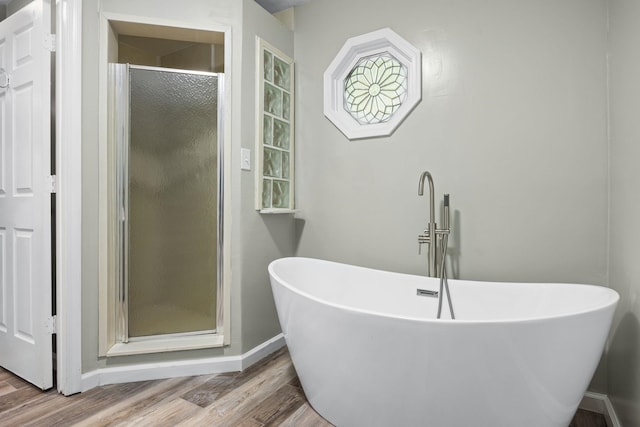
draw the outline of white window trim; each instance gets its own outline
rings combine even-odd
[[[422,96],[421,55],[420,51],[388,27],[348,39],[324,73],[324,115],[350,140],[356,139],[387,136],[391,135],[400,124],[420,101]],[[344,109],[344,81],[361,58],[385,53],[389,53],[407,68],[407,97],[399,108],[387,122],[369,124],[361,124]]]
[[[82,246],[81,234],[82,230],[82,156],[82,0],[58,0],[56,7],[56,142],[56,171],[58,182],[56,213],[57,240],[56,244],[57,298],[57,377],[58,391],[66,395],[70,395],[81,391],[82,373],[82,278],[81,272]]]
[[[256,160],[255,187],[255,209],[262,214],[296,213],[295,206],[295,87],[295,64],[292,58],[260,37],[256,36],[255,48],[256,52],[256,133],[255,156]],[[264,108],[264,63],[263,54],[265,50],[287,63],[290,67],[290,85],[288,89],[290,96],[289,108],[290,112],[289,120],[290,130],[289,136],[290,140],[289,154],[290,158],[289,169],[289,207],[284,208],[264,208],[262,199],[264,176],[263,164],[264,158],[264,124],[263,120]]]

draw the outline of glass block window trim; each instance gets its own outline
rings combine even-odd
[[[294,75],[293,60],[285,54],[262,39],[256,38],[257,85],[258,89],[256,123],[257,130],[256,157],[256,209],[263,213],[271,213],[292,212],[294,208],[294,176],[293,172],[294,144],[293,90],[294,86]]]

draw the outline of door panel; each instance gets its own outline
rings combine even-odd
[[[34,175],[33,164],[33,140],[31,136],[33,121],[32,101],[34,96],[31,82],[29,82],[21,87],[13,89],[13,110],[12,114],[13,126],[12,139],[14,143],[13,148],[14,157],[13,155],[14,192],[14,196],[20,195],[25,196],[33,194],[33,184],[32,180]]]
[[[7,320],[7,301],[6,297],[7,293],[6,268],[6,229],[0,226],[0,334],[7,332],[8,321]]]
[[[14,313],[15,337],[29,344],[34,344],[33,315],[33,307],[31,303],[33,295],[33,283],[32,279],[33,275],[33,230],[14,229],[14,245],[13,249],[14,263],[13,270],[14,268]]]
[[[50,171],[50,69],[51,53],[45,49],[45,36],[50,30],[50,5],[42,0],[37,0],[0,23],[0,68],[4,69],[9,80],[8,86],[0,89],[0,365],[40,387],[46,389],[52,387],[52,338],[47,326],[51,313],[51,195],[48,182]],[[0,85],[6,86],[6,76],[0,74]]]

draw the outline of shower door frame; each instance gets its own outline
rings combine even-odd
[[[165,341],[169,339],[178,339],[189,342],[191,346],[205,343],[207,347],[219,345],[224,332],[224,290],[223,286],[224,226],[224,107],[224,73],[220,73],[128,64],[114,64],[113,71],[115,95],[115,116],[116,176],[116,209],[123,214],[117,216],[116,268],[117,272],[115,316],[116,321],[115,340],[116,344],[127,344],[128,352],[139,346],[147,352],[153,351],[153,341]],[[217,222],[216,227],[216,324],[213,330],[163,334],[130,338],[128,325],[129,311],[129,270],[129,153],[131,141],[130,134],[130,73],[131,69],[148,71],[216,77],[217,81],[216,176],[217,174],[216,203]],[[119,67],[123,72],[116,71]]]
[[[98,348],[97,357],[111,357],[228,346],[232,344],[230,323],[232,319],[231,305],[232,269],[230,258],[232,229],[231,220],[233,197],[231,184],[233,176],[231,165],[233,139],[230,131],[233,123],[232,114],[234,102],[231,96],[234,79],[229,72],[232,68],[232,26],[214,21],[204,26],[186,22],[100,11],[99,106],[99,195],[98,199],[99,213],[98,252],[99,256],[98,275]],[[115,173],[114,162],[115,154],[109,130],[108,90],[108,63],[117,62],[117,43],[119,35],[126,35],[165,38],[167,30],[184,40],[216,42],[222,34],[224,49],[224,118],[219,124],[219,136],[224,153],[220,158],[224,169],[218,172],[224,203],[222,215],[223,227],[224,252],[221,257],[223,265],[222,271],[223,309],[218,315],[223,317],[224,330],[219,334],[149,340],[144,342],[117,343],[115,339],[116,321],[115,315],[116,311],[115,231],[113,225],[115,218]],[[80,286],[75,287],[80,294]],[[80,326],[76,332],[80,336]]]
[[[217,271],[216,328],[211,332],[205,333],[201,332],[176,334],[156,335],[129,340],[126,320],[128,313],[126,302],[126,272],[124,264],[127,255],[123,247],[122,210],[122,191],[128,184],[127,171],[129,165],[122,165],[120,140],[126,136],[126,146],[128,151],[128,117],[120,117],[120,121],[125,127],[114,132],[109,129],[109,168],[111,177],[108,181],[110,230],[109,258],[110,284],[106,297],[106,303],[101,304],[102,314],[100,345],[100,355],[107,357],[217,347],[229,345],[229,291],[226,285],[227,278],[226,259],[228,255],[228,244],[224,243],[226,209],[225,205],[226,183],[226,167],[228,154],[225,149],[225,105],[227,84],[223,73],[217,73],[133,65],[124,65],[132,68],[168,72],[207,75],[214,75],[218,77],[217,142],[217,240]],[[129,104],[129,80],[127,68],[125,79],[116,85],[114,80],[109,86],[116,89],[108,91],[110,97],[125,98]],[[116,116],[110,113],[108,122],[110,129],[115,129]],[[109,72],[108,81],[117,74]]]

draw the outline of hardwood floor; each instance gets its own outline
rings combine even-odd
[[[102,386],[80,394],[68,397],[61,396],[54,390],[43,392],[0,368],[0,426],[200,426],[259,427],[263,426],[304,427],[331,427],[329,423],[319,416],[307,403],[288,354],[286,347],[241,373],[232,373]],[[603,416],[579,410],[570,427],[606,427]]]
[[[607,427],[606,421],[603,415],[592,412],[579,409],[576,414],[569,427]]]

